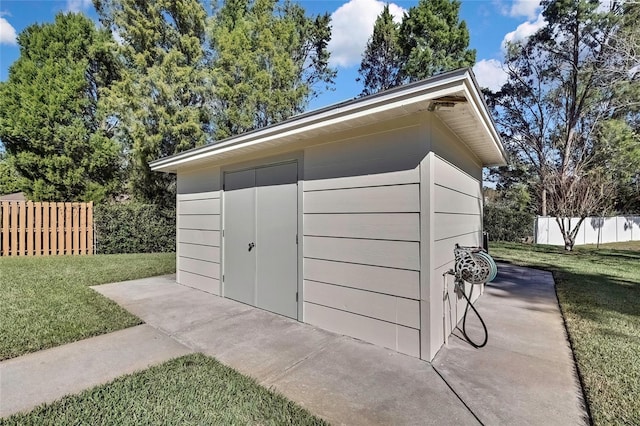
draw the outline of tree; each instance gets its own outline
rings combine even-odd
[[[402,75],[410,82],[430,77],[436,74],[464,67],[471,67],[475,62],[476,50],[468,49],[469,41],[469,33],[465,22],[459,20],[460,1],[455,0],[420,0],[416,6],[410,8],[403,20],[400,27],[399,41],[402,49],[403,61]]]
[[[637,27],[640,16],[640,4],[636,2],[621,2],[613,6],[613,12],[619,15],[618,29],[612,35],[609,45],[609,53],[603,73],[604,78],[615,83],[615,95],[618,99],[617,104],[623,106],[612,112],[611,118],[603,122],[596,131],[601,145],[595,161],[606,166],[613,178],[615,189],[615,200],[614,209],[620,213],[640,213],[640,32]]]
[[[288,2],[279,7],[276,0],[228,0],[212,17],[210,31],[213,56],[212,67],[212,81],[215,88],[215,137],[220,139],[275,123],[305,110],[309,100],[331,84],[336,73],[328,65],[329,54],[327,47],[330,37],[329,14],[308,17],[299,5]]]
[[[52,24],[36,24],[28,27],[19,35],[20,57],[10,68],[8,81],[0,84],[0,138],[5,146],[12,166],[23,179],[21,184],[30,199],[52,201],[98,201],[113,194],[119,189],[120,175],[120,147],[113,139],[101,105],[103,91],[118,77],[108,48],[112,40],[110,33],[96,29],[92,21],[83,16],[74,14],[58,14]]]
[[[212,88],[207,59],[204,49],[206,12],[198,0],[171,1],[161,0],[152,2],[133,0],[95,0],[94,4],[103,25],[119,37],[120,42],[117,51],[123,78],[110,89],[107,101],[111,114],[110,119],[127,149],[129,156],[129,186],[134,197],[145,202],[174,205],[175,179],[173,175],[151,172],[148,162],[158,158],[171,155],[206,143],[211,141],[211,92]]]
[[[403,63],[402,52],[399,42],[399,25],[393,21],[393,17],[390,12],[388,3],[375,21],[372,37],[369,38],[358,73],[362,76],[356,80],[363,82],[364,88],[361,94],[363,96],[379,92],[402,84],[402,76],[401,72]]]
[[[11,157],[8,157],[6,153],[0,150],[0,195],[10,194],[12,193],[21,192],[27,182],[17,173]]]
[[[567,251],[572,249],[577,230],[586,216],[600,213],[611,206],[612,170],[601,160],[604,147],[608,147],[616,158],[623,154],[621,147],[604,136],[612,119],[628,127],[627,118],[636,114],[638,105],[632,94],[633,80],[625,68],[618,68],[625,59],[612,52],[624,28],[624,10],[618,2],[613,2],[611,10],[601,12],[598,0],[546,0],[541,3],[547,25],[525,41],[509,46],[505,62],[508,80],[499,92],[489,98],[498,126],[512,156],[531,170],[536,178],[534,183],[541,214],[557,215]],[[570,217],[579,217],[578,221],[571,225]]]

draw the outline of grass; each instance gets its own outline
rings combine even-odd
[[[140,324],[140,320],[111,301],[92,290],[88,286],[171,273],[175,271],[175,254],[171,253],[154,254],[101,255],[91,256],[29,257],[0,257],[0,361],[28,353]]]
[[[193,425],[210,424],[231,425],[235,424],[268,425],[322,425],[326,423],[282,396],[259,385],[254,380],[243,375],[213,359],[200,354],[194,354],[172,360],[165,363],[131,375],[121,377],[108,384],[96,387],[77,395],[69,396],[50,404],[43,405],[28,413],[15,415],[0,421],[0,425],[58,425],[81,424],[120,425],[153,424]]]
[[[491,243],[490,248],[491,254],[497,259],[520,265],[553,271],[559,300],[565,317],[570,338],[583,382],[592,417],[595,424],[640,424],[640,242],[601,245],[599,250],[594,247],[576,247],[573,252],[566,252],[561,248],[549,246],[535,246],[511,243]]]

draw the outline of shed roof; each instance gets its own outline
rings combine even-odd
[[[301,114],[279,123],[156,160],[150,163],[151,170],[175,173],[181,168],[204,164],[212,161],[221,162],[237,156],[269,148],[287,145],[321,135],[363,126],[427,110],[437,115],[479,159],[484,166],[506,165],[506,153],[480,90],[471,69],[461,69],[367,96],[343,102]]]

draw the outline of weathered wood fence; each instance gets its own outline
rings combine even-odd
[[[94,253],[93,211],[93,203],[74,203],[3,201],[0,205],[0,256],[37,256],[60,255],[90,255]]]

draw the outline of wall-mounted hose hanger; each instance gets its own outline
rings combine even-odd
[[[462,330],[463,335],[473,347],[480,348],[486,345],[488,338],[488,333],[486,325],[471,301],[472,296],[475,285],[480,285],[493,280],[497,274],[497,266],[491,256],[482,247],[467,247],[456,245],[454,249],[455,261],[455,269],[448,271],[447,274],[455,275],[455,280],[457,291],[467,300],[467,305],[464,312]],[[467,335],[466,328],[466,320],[469,307],[473,310],[480,321],[484,330],[484,340],[480,343],[476,343]],[[465,286],[465,281],[473,284],[469,296],[466,295]]]

